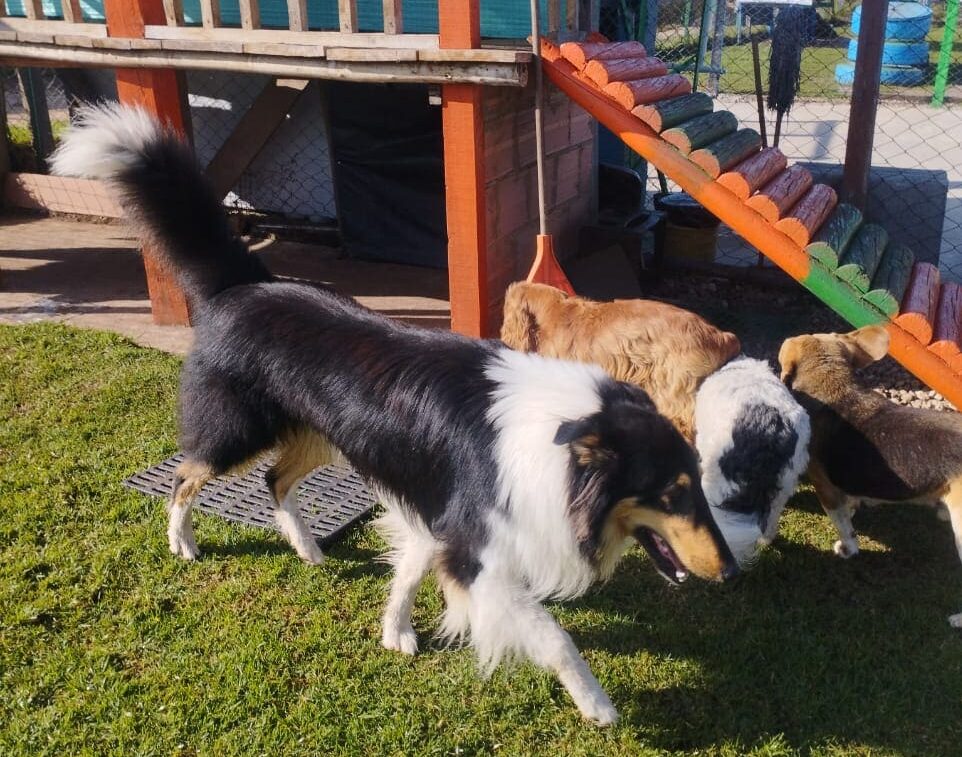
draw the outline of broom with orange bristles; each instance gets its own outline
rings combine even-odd
[[[543,75],[541,57],[539,6],[538,0],[531,0],[532,34],[532,49],[535,72],[535,104],[534,108],[539,220],[539,232],[536,243],[536,256],[526,280],[530,283],[540,283],[552,286],[572,295],[576,293],[554,254],[553,238],[547,231],[545,204],[544,156],[542,115],[543,103]]]

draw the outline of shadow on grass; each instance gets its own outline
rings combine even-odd
[[[619,680],[608,687],[627,724],[658,734],[651,746],[664,749],[712,749],[722,740],[751,746],[781,733],[793,748],[807,750],[820,745],[854,743],[907,753],[945,753],[942,746],[962,740],[962,635],[948,627],[945,616],[962,608],[958,559],[949,526],[917,507],[883,506],[855,516],[862,533],[888,547],[888,551],[866,551],[847,561],[807,544],[780,539],[740,581],[725,587],[694,581],[677,590],[662,583],[639,553],[632,553],[611,582],[570,609],[600,612],[607,620],[601,628],[572,633],[581,649],[644,657],[644,652],[687,663],[681,685],[643,679]],[[812,495],[799,498],[804,509],[819,508]]]

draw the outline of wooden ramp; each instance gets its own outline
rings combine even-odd
[[[711,97],[693,92],[686,78],[672,73],[637,42],[609,42],[597,36],[585,42],[542,43],[542,62],[551,81],[623,141],[855,327],[885,323],[891,335],[890,355],[924,382],[962,409],[962,288],[953,283],[940,283],[938,269],[928,263],[916,262],[910,249],[889,241],[884,228],[864,221],[858,209],[838,202],[833,188],[813,182],[811,174],[802,166],[790,166],[777,148],[762,149],[760,136],[752,129],[740,128],[732,113],[714,110]]]

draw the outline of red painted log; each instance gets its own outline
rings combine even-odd
[[[787,235],[801,247],[806,247],[812,238],[828,217],[837,204],[837,195],[834,189],[824,184],[818,184],[813,186],[791,210],[787,216],[776,223],[775,228]]]
[[[669,69],[660,59],[653,57],[629,58],[606,60],[591,60],[584,69],[584,74],[594,82],[599,88],[605,88],[613,83],[640,80],[667,75]]]
[[[604,88],[605,93],[616,101],[627,110],[633,110],[638,107],[686,94],[691,93],[691,85],[687,78],[678,74],[667,75],[634,81],[614,83]]]
[[[773,224],[786,214],[810,188],[813,182],[812,176],[808,170],[801,166],[795,165],[785,170],[745,202],[748,207],[752,208]]]
[[[560,45],[561,55],[580,71],[592,60],[607,60],[619,58],[634,58],[646,56],[646,51],[643,45],[638,41],[615,42],[586,41],[588,42],[566,42]]]
[[[929,349],[937,354],[951,366],[962,366],[962,286],[953,282],[947,282],[942,285],[938,303],[934,326],[933,339]]]
[[[940,278],[938,269],[930,263],[917,262],[914,267],[910,281],[902,302],[900,313],[894,320],[901,327],[924,345],[929,345],[933,336],[933,325],[937,310]]]
[[[718,179],[719,184],[727,188],[741,200],[747,200],[754,192],[774,178],[787,167],[787,159],[776,146],[765,149],[737,165],[730,171],[722,174]]]

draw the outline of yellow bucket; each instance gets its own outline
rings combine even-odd
[[[666,220],[664,242],[666,256],[701,262],[710,263],[714,261],[717,244],[717,225],[706,228],[697,228],[677,225]]]

